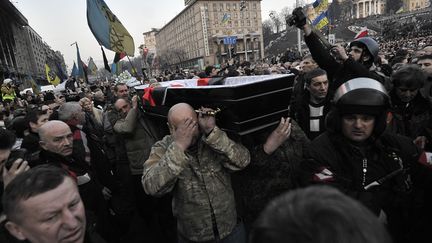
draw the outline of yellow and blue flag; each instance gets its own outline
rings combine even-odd
[[[31,87],[33,91],[33,93],[38,94],[40,93],[40,87],[35,81],[32,77],[33,76],[27,75],[27,78],[31,84]]]
[[[91,30],[98,42],[106,48],[115,52],[126,52],[130,56],[134,56],[135,47],[134,46],[134,42],[132,37],[116,16],[112,12],[107,5],[104,0],[87,0],[87,18],[88,24]]]
[[[222,19],[221,23],[224,24],[228,22],[230,19],[231,21],[231,15],[227,13],[225,13]]]
[[[75,42],[74,44],[76,45],[77,53],[77,62],[78,72],[77,77],[82,78],[82,79],[88,81],[86,80],[86,76],[85,74],[82,60],[81,60],[79,48],[77,43]]]
[[[311,5],[314,7],[315,13],[319,13],[323,11],[326,11],[328,8],[328,0],[317,0]]]
[[[52,70],[51,69],[48,65],[49,64],[45,64],[45,71],[48,82],[55,86],[56,86],[60,83],[60,79],[56,73]]]
[[[327,17],[327,11],[323,12],[312,22],[313,26],[314,26],[319,30],[320,30],[324,27],[329,24],[329,21]]]

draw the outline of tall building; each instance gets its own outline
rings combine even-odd
[[[10,1],[6,0],[0,0],[0,83],[4,78],[9,77],[23,81],[26,77],[31,76],[36,80],[42,80],[46,79],[45,72],[45,63],[61,64],[59,69],[54,65],[53,70],[61,69],[65,70],[64,60],[62,54],[58,52],[54,52],[36,31],[30,27],[28,21]]]
[[[430,5],[430,1],[428,0],[404,0],[403,3],[404,3],[403,8],[404,6],[404,11],[413,11],[429,7]]]
[[[184,67],[193,67],[203,69],[205,66],[223,63],[232,57],[234,57],[241,61],[254,61],[262,59],[264,55],[263,38],[262,33],[261,0],[236,1],[234,0],[185,0],[186,7],[166,25],[162,27],[156,35],[156,46],[162,69],[175,66]]]
[[[151,29],[153,30],[143,33],[144,39],[144,46],[148,49],[149,53],[155,53],[155,55],[157,51],[156,46],[156,34],[158,33],[158,29],[154,28]]]
[[[351,16],[354,18],[364,18],[373,15],[378,15],[383,14],[385,13],[385,9],[386,1],[384,0],[354,0],[353,3],[352,12]]]

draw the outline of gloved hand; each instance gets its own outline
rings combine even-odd
[[[292,15],[287,18],[286,21],[289,26],[295,25],[298,28],[304,28],[302,27],[306,25],[306,19],[307,19],[302,7],[298,7],[293,10]]]

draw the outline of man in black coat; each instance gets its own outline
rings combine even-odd
[[[336,187],[346,194],[360,201],[382,220],[387,222],[389,230],[396,242],[420,242],[422,233],[426,233],[425,226],[429,219],[430,210],[424,202],[425,196],[428,192],[426,187],[430,180],[431,170],[427,168],[432,166],[420,157],[421,153],[409,138],[385,132],[386,124],[386,111],[389,107],[389,98],[383,86],[375,80],[364,78],[347,81],[336,91],[334,99],[335,106],[327,117],[327,131],[313,141],[305,154],[305,159],[300,166],[300,184],[304,186],[314,184],[326,184]]]
[[[310,140],[312,140],[321,134],[325,131],[324,121],[326,115],[329,111],[331,106],[331,95],[328,91],[329,83],[327,75],[325,71],[319,68],[317,68],[308,72],[304,76],[304,86],[303,90],[299,90],[300,94],[296,94],[296,99],[291,101],[290,108],[290,117],[297,121],[297,122]]]
[[[103,188],[96,178],[88,163],[81,156],[74,153],[73,138],[73,134],[69,126],[65,122],[54,120],[46,123],[39,128],[40,143],[42,150],[40,154],[40,164],[49,164],[66,169],[71,174],[77,178],[77,183],[80,194],[87,212],[94,216],[93,220],[98,222],[97,230],[108,242],[116,242],[116,233],[109,220],[108,209],[107,204],[102,193]]]
[[[310,24],[307,24],[305,15],[302,8],[296,8],[293,12],[293,24],[304,31],[305,37],[304,35],[305,41],[314,59],[322,69],[326,70],[330,80],[331,80],[330,87],[331,90],[335,90],[343,83],[354,78],[362,77],[366,77],[374,79],[384,84],[389,80],[383,74],[376,71],[375,68],[374,61],[378,58],[379,47],[378,43],[370,37],[365,37],[354,40],[350,44],[348,53],[347,54],[345,48],[339,45],[332,46],[321,36],[314,31]]]

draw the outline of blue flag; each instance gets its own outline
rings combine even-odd
[[[134,56],[135,47],[134,46],[134,42],[132,37],[116,16],[112,12],[107,5],[104,0],[87,0],[87,19],[89,27],[100,45],[102,45],[106,48],[115,52],[124,52],[130,56]]]
[[[79,75],[79,72],[75,62],[74,63],[71,74],[71,76],[76,77]]]
[[[112,74],[116,74],[117,72],[117,64],[116,63],[112,63],[111,68],[111,72]]]
[[[77,43],[75,43],[77,50],[77,60],[78,66],[77,64],[78,70],[78,75],[76,75],[80,78],[81,78],[87,82],[87,79],[85,74],[84,71],[83,63],[80,56],[79,48]]]

